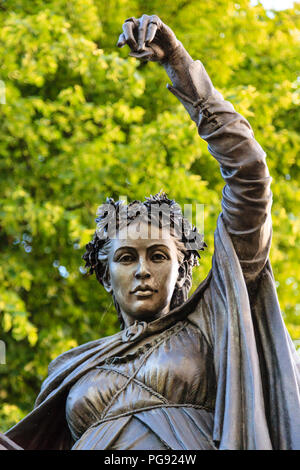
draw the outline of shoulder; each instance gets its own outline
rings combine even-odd
[[[114,335],[101,338],[83,344],[69,350],[63,353],[50,362],[48,368],[48,376],[54,374],[59,369],[66,366],[68,363],[72,363],[78,359],[83,358],[97,351],[99,351],[119,339],[121,333],[119,332]]]
[[[65,386],[84,370],[88,370],[91,364],[95,363],[95,357],[99,361],[101,357],[113,350],[119,342],[121,333],[114,334],[115,335],[98,339],[99,340],[92,341],[71,349],[61,354],[50,363],[48,367],[48,375],[42,384],[40,392],[35,403],[35,408],[39,405],[51,394]]]

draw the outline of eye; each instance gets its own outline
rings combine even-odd
[[[118,259],[119,262],[124,263],[124,264],[129,263],[134,261],[134,256],[130,254],[126,254],[122,256]]]
[[[155,262],[160,262],[168,259],[168,257],[164,254],[160,252],[155,252],[157,253],[153,253],[151,257],[151,260]]]

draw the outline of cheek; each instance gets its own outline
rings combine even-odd
[[[115,296],[119,303],[124,304],[129,303],[133,301],[132,295],[130,293],[135,286],[136,283],[135,278],[135,273],[137,268],[135,264],[129,265],[124,265],[113,263],[110,267],[110,271],[111,285]]]
[[[153,271],[153,275],[156,282],[158,284],[163,288],[165,288],[165,290],[169,290],[173,285],[174,287],[177,280],[178,274],[178,264],[174,262],[170,263],[160,264],[156,265],[154,270]]]
[[[112,289],[115,291],[117,290],[120,291],[127,290],[127,288],[130,283],[133,276],[132,275],[132,270],[127,266],[123,266],[121,265],[117,267],[117,268],[113,266],[110,267],[110,273]]]

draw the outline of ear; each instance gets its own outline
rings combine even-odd
[[[104,274],[102,278],[102,283],[106,291],[111,294],[112,293],[112,289],[111,280],[110,274],[108,266],[107,266],[105,270]]]
[[[181,288],[182,288],[185,282],[186,278],[186,263],[183,263],[179,266],[178,271],[178,275],[176,285],[176,287]]]

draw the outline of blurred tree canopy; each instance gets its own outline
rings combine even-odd
[[[209,272],[213,250],[213,234],[219,212],[223,183],[218,166],[197,134],[196,129],[183,108],[165,87],[168,80],[162,67],[152,63],[145,65],[128,57],[128,47],[118,51],[116,45],[124,18],[156,13],[174,30],[194,59],[202,60],[215,85],[251,123],[257,139],[268,154],[268,163],[272,177],[274,234],[271,255],[283,316],[292,338],[297,342],[300,337],[300,279],[298,251],[300,247],[300,160],[299,111],[300,57],[299,42],[300,4],[295,4],[294,9],[277,12],[265,11],[262,5],[251,6],[249,0],[186,0],[178,1],[112,0],[105,2],[98,0],[1,0],[0,5],[0,42],[1,66],[0,79],[5,88],[5,103],[0,104],[0,169],[1,173],[0,214],[0,339],[6,343],[6,364],[0,365],[1,385],[0,428],[3,432],[31,410],[50,361],[64,351],[77,345],[118,331],[118,322],[111,299],[93,277],[87,277],[81,257],[93,233],[96,208],[108,197],[127,196],[128,200],[141,199],[162,189],[181,204],[198,202],[205,204],[205,239],[208,245],[194,279],[194,287]]]

